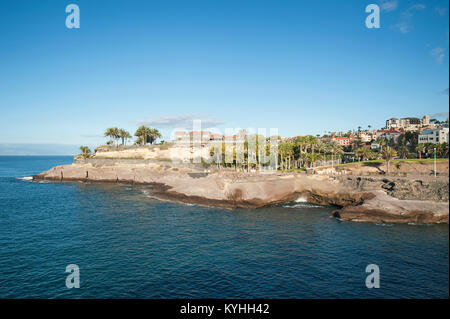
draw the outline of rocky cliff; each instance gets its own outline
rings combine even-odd
[[[33,178],[60,181],[120,182],[124,183],[153,185],[155,189],[155,196],[161,198],[199,204],[231,208],[256,208],[296,200],[300,198],[312,203],[335,206],[339,209],[334,212],[335,216],[344,220],[371,222],[428,223],[448,223],[448,180],[441,178],[437,180],[423,179],[357,177],[353,176],[335,176],[295,174],[247,174],[223,171],[211,174],[199,174],[188,168],[178,168],[163,164],[150,163],[142,164],[127,164],[120,163],[111,165],[76,164],[56,167]]]

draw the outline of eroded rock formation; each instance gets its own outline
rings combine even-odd
[[[185,168],[175,168],[168,165],[147,163],[148,164],[124,164],[106,165],[76,164],[56,167],[33,178],[60,181],[81,181],[144,184],[154,185],[155,195],[160,198],[204,205],[232,208],[255,208],[293,201],[301,197],[312,203],[335,206],[339,209],[334,212],[335,216],[345,220],[365,222],[430,223],[448,223],[448,180],[442,179],[436,180],[372,177],[338,176],[339,177],[298,174],[246,174],[224,171],[212,174],[193,175],[192,170]]]

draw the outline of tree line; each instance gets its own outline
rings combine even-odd
[[[137,139],[135,140],[134,144],[139,145],[153,144],[156,140],[162,136],[160,132],[155,128],[151,128],[142,124],[136,131],[134,135]],[[123,129],[120,129],[116,127],[112,127],[105,130],[104,136],[110,138],[110,141],[106,144],[111,145],[116,145],[117,147],[119,141],[121,141],[121,145],[126,145],[127,141],[132,138],[131,134],[127,131]]]
[[[294,138],[282,139],[278,137],[278,145],[276,166],[276,170],[288,171],[298,169],[304,169],[313,167],[317,163],[322,166],[329,166],[330,159],[333,164],[345,155],[348,157],[354,155],[357,161],[366,161],[380,159],[385,160],[387,167],[387,174],[390,174],[390,165],[393,160],[397,158],[401,158],[405,159],[413,157],[421,158],[425,156],[429,157],[434,156],[435,151],[437,157],[445,157],[449,155],[449,148],[447,143],[437,144],[418,144],[418,134],[413,132],[406,132],[400,136],[395,143],[393,139],[389,140],[382,137],[377,140],[380,148],[377,150],[372,150],[369,145],[364,146],[356,141],[349,147],[343,147],[333,140],[326,140],[313,136],[299,136]],[[272,156],[269,143],[270,138],[258,136],[249,136],[248,139],[256,140],[256,149],[249,156],[248,145],[248,141],[244,142],[244,154],[239,163],[236,157],[236,151],[233,147],[232,154],[232,163],[226,163],[224,156],[219,160],[218,154],[225,154],[225,143],[222,143],[222,150],[218,153],[218,148],[214,147],[210,149],[210,154],[213,158],[213,162],[219,169],[229,167],[248,169],[261,168],[269,165],[261,160],[262,155],[268,156]],[[257,141],[262,141],[266,139],[266,147],[264,151]]]
[[[302,169],[310,167],[319,160],[325,161],[332,160],[337,160],[344,152],[342,147],[335,141],[324,142],[313,136],[301,136],[284,140],[279,137],[275,137],[278,141],[278,148],[275,154],[271,148],[270,142],[274,137],[268,138],[258,135],[249,135],[243,145],[243,154],[242,158],[238,159],[236,153],[236,147],[226,145],[226,143],[221,144],[222,149],[220,151],[217,146],[210,149],[210,154],[213,158],[212,162],[219,168],[234,167],[235,169],[240,168],[247,169],[260,168],[271,165],[267,161],[263,161],[262,157],[270,158],[276,155],[276,169],[285,170]],[[256,145],[250,153],[248,140],[256,141]],[[227,152],[231,154],[231,163],[226,161],[226,156],[219,157]],[[265,145],[261,145],[260,141],[266,141]]]

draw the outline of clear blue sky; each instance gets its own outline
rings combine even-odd
[[[0,143],[31,143],[93,145],[103,142],[102,134],[107,126],[124,127],[133,133],[140,122],[180,124],[180,119],[197,118],[217,123],[220,130],[226,127],[277,127],[281,135],[322,134],[326,131],[355,129],[359,126],[382,127],[387,118],[448,112],[449,60],[449,28],[448,1],[429,0],[425,1],[331,0],[304,1],[270,0],[183,0],[101,1],[74,0],[20,1],[6,0],[0,2]],[[366,29],[365,24],[365,6],[374,2],[381,6],[381,29]],[[81,29],[65,28],[65,6],[71,3],[79,4],[81,14]],[[166,135],[170,128],[160,125]]]

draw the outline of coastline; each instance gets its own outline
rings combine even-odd
[[[294,173],[248,174],[231,171],[221,171],[202,174],[190,168],[176,167],[154,163],[139,164],[135,163],[131,164],[93,165],[89,163],[75,163],[71,165],[57,166],[43,173],[33,176],[33,180],[48,180],[60,182],[72,181],[150,185],[154,187],[154,196],[161,199],[187,203],[225,208],[259,208],[294,201],[300,198],[314,204],[331,205],[337,208],[333,213],[334,217],[347,221],[382,223],[449,223],[448,180],[442,177],[435,181],[428,178],[414,179],[387,176],[379,177],[353,176],[311,175]]]

